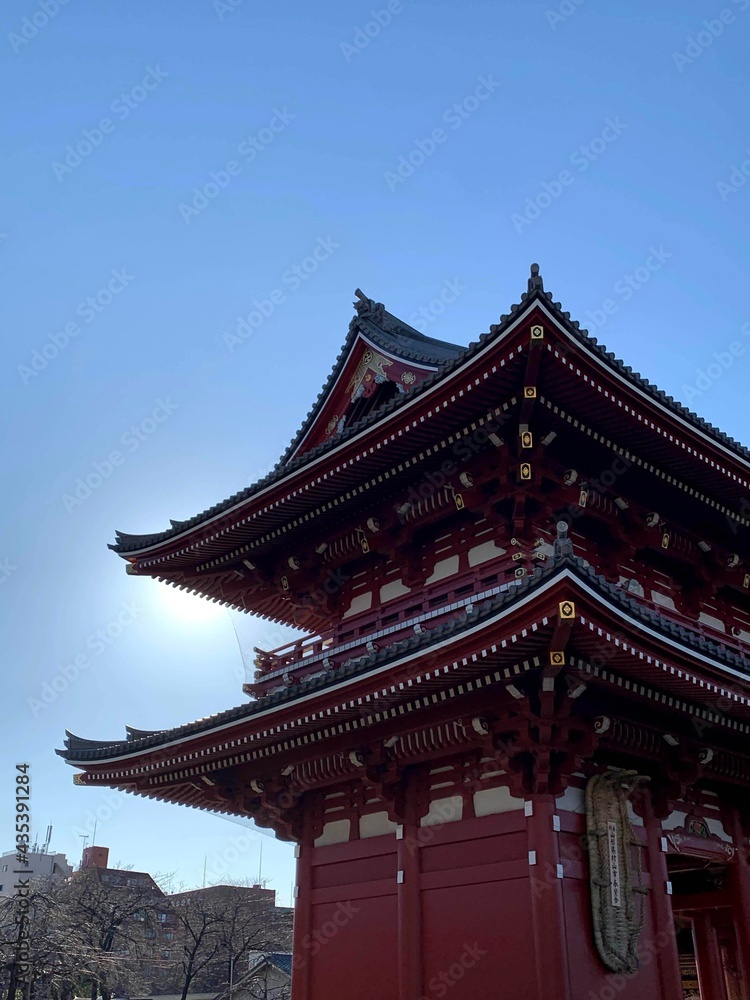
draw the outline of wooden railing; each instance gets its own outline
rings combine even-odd
[[[300,638],[268,651],[255,647],[256,682],[261,684],[277,677],[281,680],[284,674],[300,670],[309,665],[310,669],[326,669],[326,653],[335,656],[337,663],[363,655],[364,650],[379,631],[387,630],[387,636],[382,637],[382,645],[389,645],[413,631],[415,619],[434,612],[436,618],[459,613],[459,609],[449,607],[457,602],[470,602],[475,597],[484,601],[487,592],[503,586],[513,586],[513,578],[508,578],[508,560],[500,560],[487,565],[485,576],[464,573],[445,580],[418,595],[414,593],[373,608],[371,612],[340,622],[336,634],[327,637],[315,636]],[[732,634],[729,625],[725,631],[656,602],[650,597],[635,594],[622,588],[637,602],[712,642],[722,644],[750,660],[750,643]]]

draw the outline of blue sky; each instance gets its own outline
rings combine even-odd
[[[255,876],[263,841],[263,872],[287,903],[293,876],[291,849],[218,817],[72,786],[72,770],[53,754],[66,728],[90,738],[120,738],[126,725],[163,729],[242,703],[243,657],[228,613],[172,599],[150,581],[127,578],[121,560],[105,548],[115,531],[152,531],[194,514],[260,477],[274,465],[314,400],[345,336],[356,286],[407,320],[421,311],[423,332],[463,344],[478,338],[524,291],[529,262],[539,261],[547,286],[571,314],[634,368],[746,444],[750,317],[745,291],[750,210],[750,83],[747,70],[750,1],[604,4],[601,0],[507,3],[452,0],[260,5],[249,0],[180,0],[179,4],[116,3],[111,0],[23,0],[3,12],[0,46],[12,99],[3,116],[2,302],[3,503],[0,512],[0,611],[3,627],[2,760],[8,791],[0,847],[11,847],[10,788],[15,762],[31,762],[35,829],[54,825],[53,846],[75,860],[98,812],[97,841],[112,849],[112,860],[200,884],[206,855],[210,878]],[[244,620],[237,626],[243,647],[283,642],[282,631]]]

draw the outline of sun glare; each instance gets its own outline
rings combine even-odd
[[[227,618],[227,610],[221,605],[162,583],[157,583],[156,597],[160,611],[171,618],[186,624],[201,625]]]

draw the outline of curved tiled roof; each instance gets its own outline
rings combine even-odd
[[[580,344],[591,351],[607,366],[699,431],[705,434],[746,463],[750,463],[750,450],[687,408],[619,360],[574,320],[544,288],[538,265],[532,264],[527,291],[515,305],[474,342],[463,348],[425,337],[358,292],[361,297],[359,308],[362,313],[352,320],[349,335],[324,388],[282,460],[262,479],[189,519],[180,522],[172,521],[172,527],[164,531],[145,535],[132,535],[117,531],[116,543],[108,547],[123,555],[168,540],[209,520],[284,478],[365,428],[379,421],[409,400],[430,388],[479,351],[490,340],[501,336],[515,319],[519,311],[538,301],[554,314],[557,321]],[[351,344],[360,330],[368,337],[382,337],[381,346],[397,353],[408,349],[398,342],[403,337],[412,345],[413,359],[438,366],[438,370],[406,394],[401,394],[326,441],[295,457],[290,456],[322,405],[327,393],[343,367]],[[373,321],[380,318],[380,325]]]
[[[282,457],[280,465],[286,464],[311,428],[348,360],[351,348],[359,332],[386,351],[406,360],[431,367],[435,366],[442,367],[465,353],[465,348],[425,336],[387,311],[383,305],[365,297],[358,288],[354,293],[358,300],[354,303],[357,314],[351,321],[348,334],[329,376],[300,428]]]
[[[301,696],[323,690],[347,679],[365,675],[374,669],[457,635],[466,629],[486,621],[567,569],[617,607],[655,631],[693,651],[712,658],[720,664],[745,673],[750,681],[750,660],[719,643],[714,642],[640,603],[616,585],[599,576],[587,562],[572,554],[569,543],[563,542],[558,555],[542,566],[538,565],[533,573],[517,581],[509,590],[483,602],[471,613],[466,612],[423,633],[395,643],[355,660],[348,661],[323,676],[309,677],[296,685],[218,714],[183,726],[124,741],[100,742],[80,739],[67,732],[66,749],[55,752],[71,763],[105,761],[109,758],[135,754],[184,737],[200,735],[216,728],[292,702]]]
[[[292,974],[292,962],[293,958],[292,953],[266,953],[253,960],[251,967],[250,974],[267,963],[274,966],[280,971],[289,976]],[[236,986],[241,990],[242,984],[241,980]]]

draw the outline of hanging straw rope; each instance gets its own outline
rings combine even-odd
[[[649,780],[632,771],[608,771],[590,778],[586,788],[586,806],[594,935],[597,949],[605,966],[612,972],[630,974],[638,970],[637,943],[645,921],[645,889],[641,886],[642,863],[640,842],[634,835],[627,808],[628,798],[640,782]],[[635,846],[635,873],[632,858]]]

